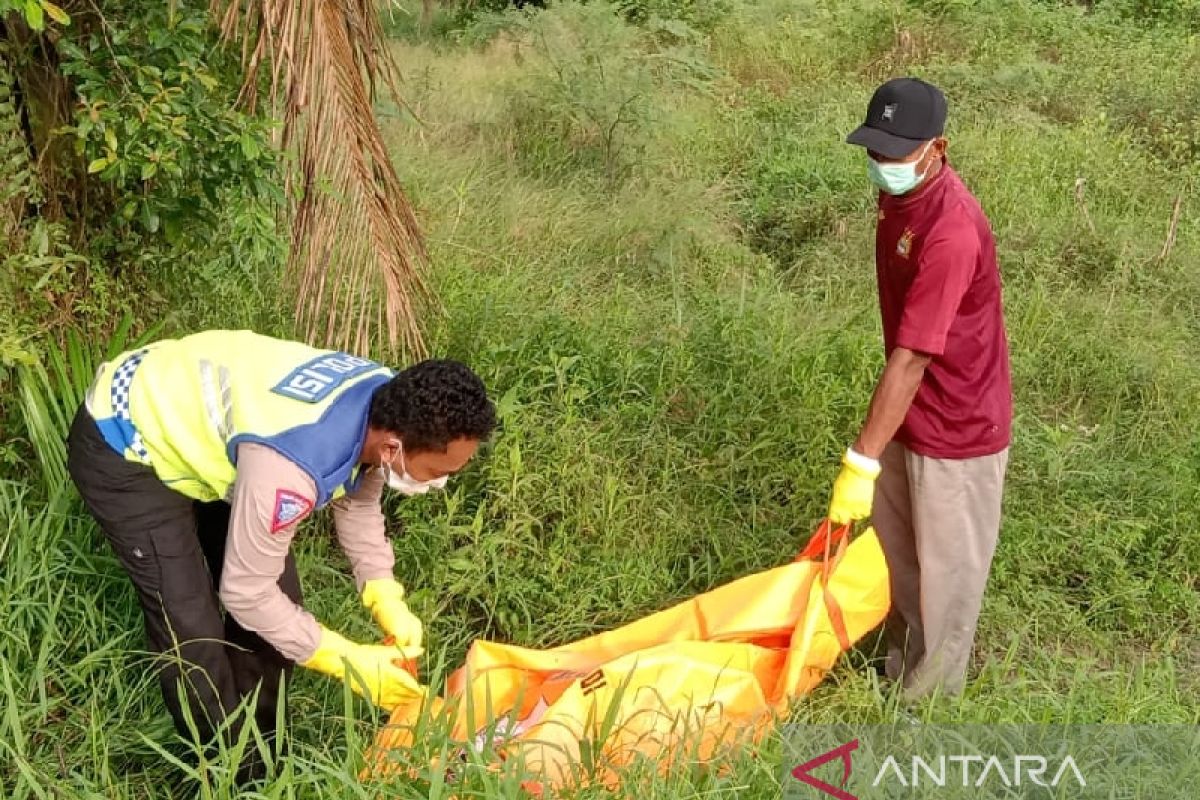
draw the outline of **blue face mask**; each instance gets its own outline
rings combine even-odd
[[[885,193],[892,195],[904,195],[916,188],[924,178],[928,168],[920,174],[916,173],[916,168],[932,144],[932,140],[925,145],[918,157],[913,161],[901,163],[881,163],[868,156],[868,175],[871,182],[879,189]]]

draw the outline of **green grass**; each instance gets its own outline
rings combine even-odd
[[[1001,540],[980,625],[974,679],[961,699],[934,698],[912,712],[931,722],[1200,722],[1200,544],[1193,511],[1200,503],[1200,217],[1194,209],[1200,134],[1200,51],[1181,24],[1146,25],[1049,3],[763,1],[737,4],[703,33],[677,26],[632,26],[600,7],[561,6],[527,19],[482,18],[460,36],[396,30],[406,96],[422,123],[391,109],[386,122],[398,167],[427,227],[444,313],[430,327],[436,352],[470,361],[500,401],[503,427],[448,493],[391,504],[399,571],[429,629],[429,668],[436,682],[479,636],[543,647],[616,626],[735,577],[789,560],[823,513],[839,452],[854,435],[883,359],[872,280],[873,209],[860,151],[841,144],[880,79],[911,71],[943,85],[951,100],[951,159],[988,210],[999,244],[1016,384],[1017,416]],[[181,755],[147,667],[133,593],[95,527],[67,493],[42,498],[33,469],[0,487],[0,796],[17,798],[197,796],[162,754]],[[332,683],[303,673],[293,692],[293,759],[264,797],[370,797],[352,777],[377,721]],[[354,597],[346,563],[321,523],[297,545],[309,608],[322,619],[363,640],[377,635]],[[798,721],[887,722],[899,707],[875,679],[868,640],[795,710]],[[636,797],[777,796],[779,742],[721,772],[694,771],[663,781],[635,771]],[[515,797],[513,778],[471,767],[461,788],[439,786],[435,775],[386,787],[386,797]],[[199,297],[176,325],[241,325],[251,311]],[[200,797],[232,796],[220,763]],[[418,765],[447,744],[433,732],[410,757]],[[1170,255],[1160,258],[1177,197],[1184,205]]]

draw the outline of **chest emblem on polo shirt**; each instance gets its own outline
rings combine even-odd
[[[896,254],[906,259],[910,256],[914,237],[914,232],[910,229],[906,229],[897,242],[896,250]]]

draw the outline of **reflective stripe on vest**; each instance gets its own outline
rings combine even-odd
[[[210,424],[218,431],[222,441],[228,443],[234,434],[231,376],[228,367],[215,365],[207,359],[202,359],[199,364],[201,387],[205,407]]]

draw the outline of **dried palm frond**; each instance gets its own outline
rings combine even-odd
[[[240,42],[246,71],[241,101],[252,109],[257,103],[262,70],[269,70],[270,104],[282,118],[281,151],[297,150],[298,164],[294,174],[289,170],[288,195],[292,200],[292,242],[288,273],[296,290],[296,322],[307,341],[367,353],[382,326],[392,351],[401,346],[412,356],[425,353],[418,317],[430,296],[422,275],[428,260],[417,220],[390,161],[372,106],[375,86],[381,79],[398,103],[394,66],[372,0],[211,0],[224,39]]]

